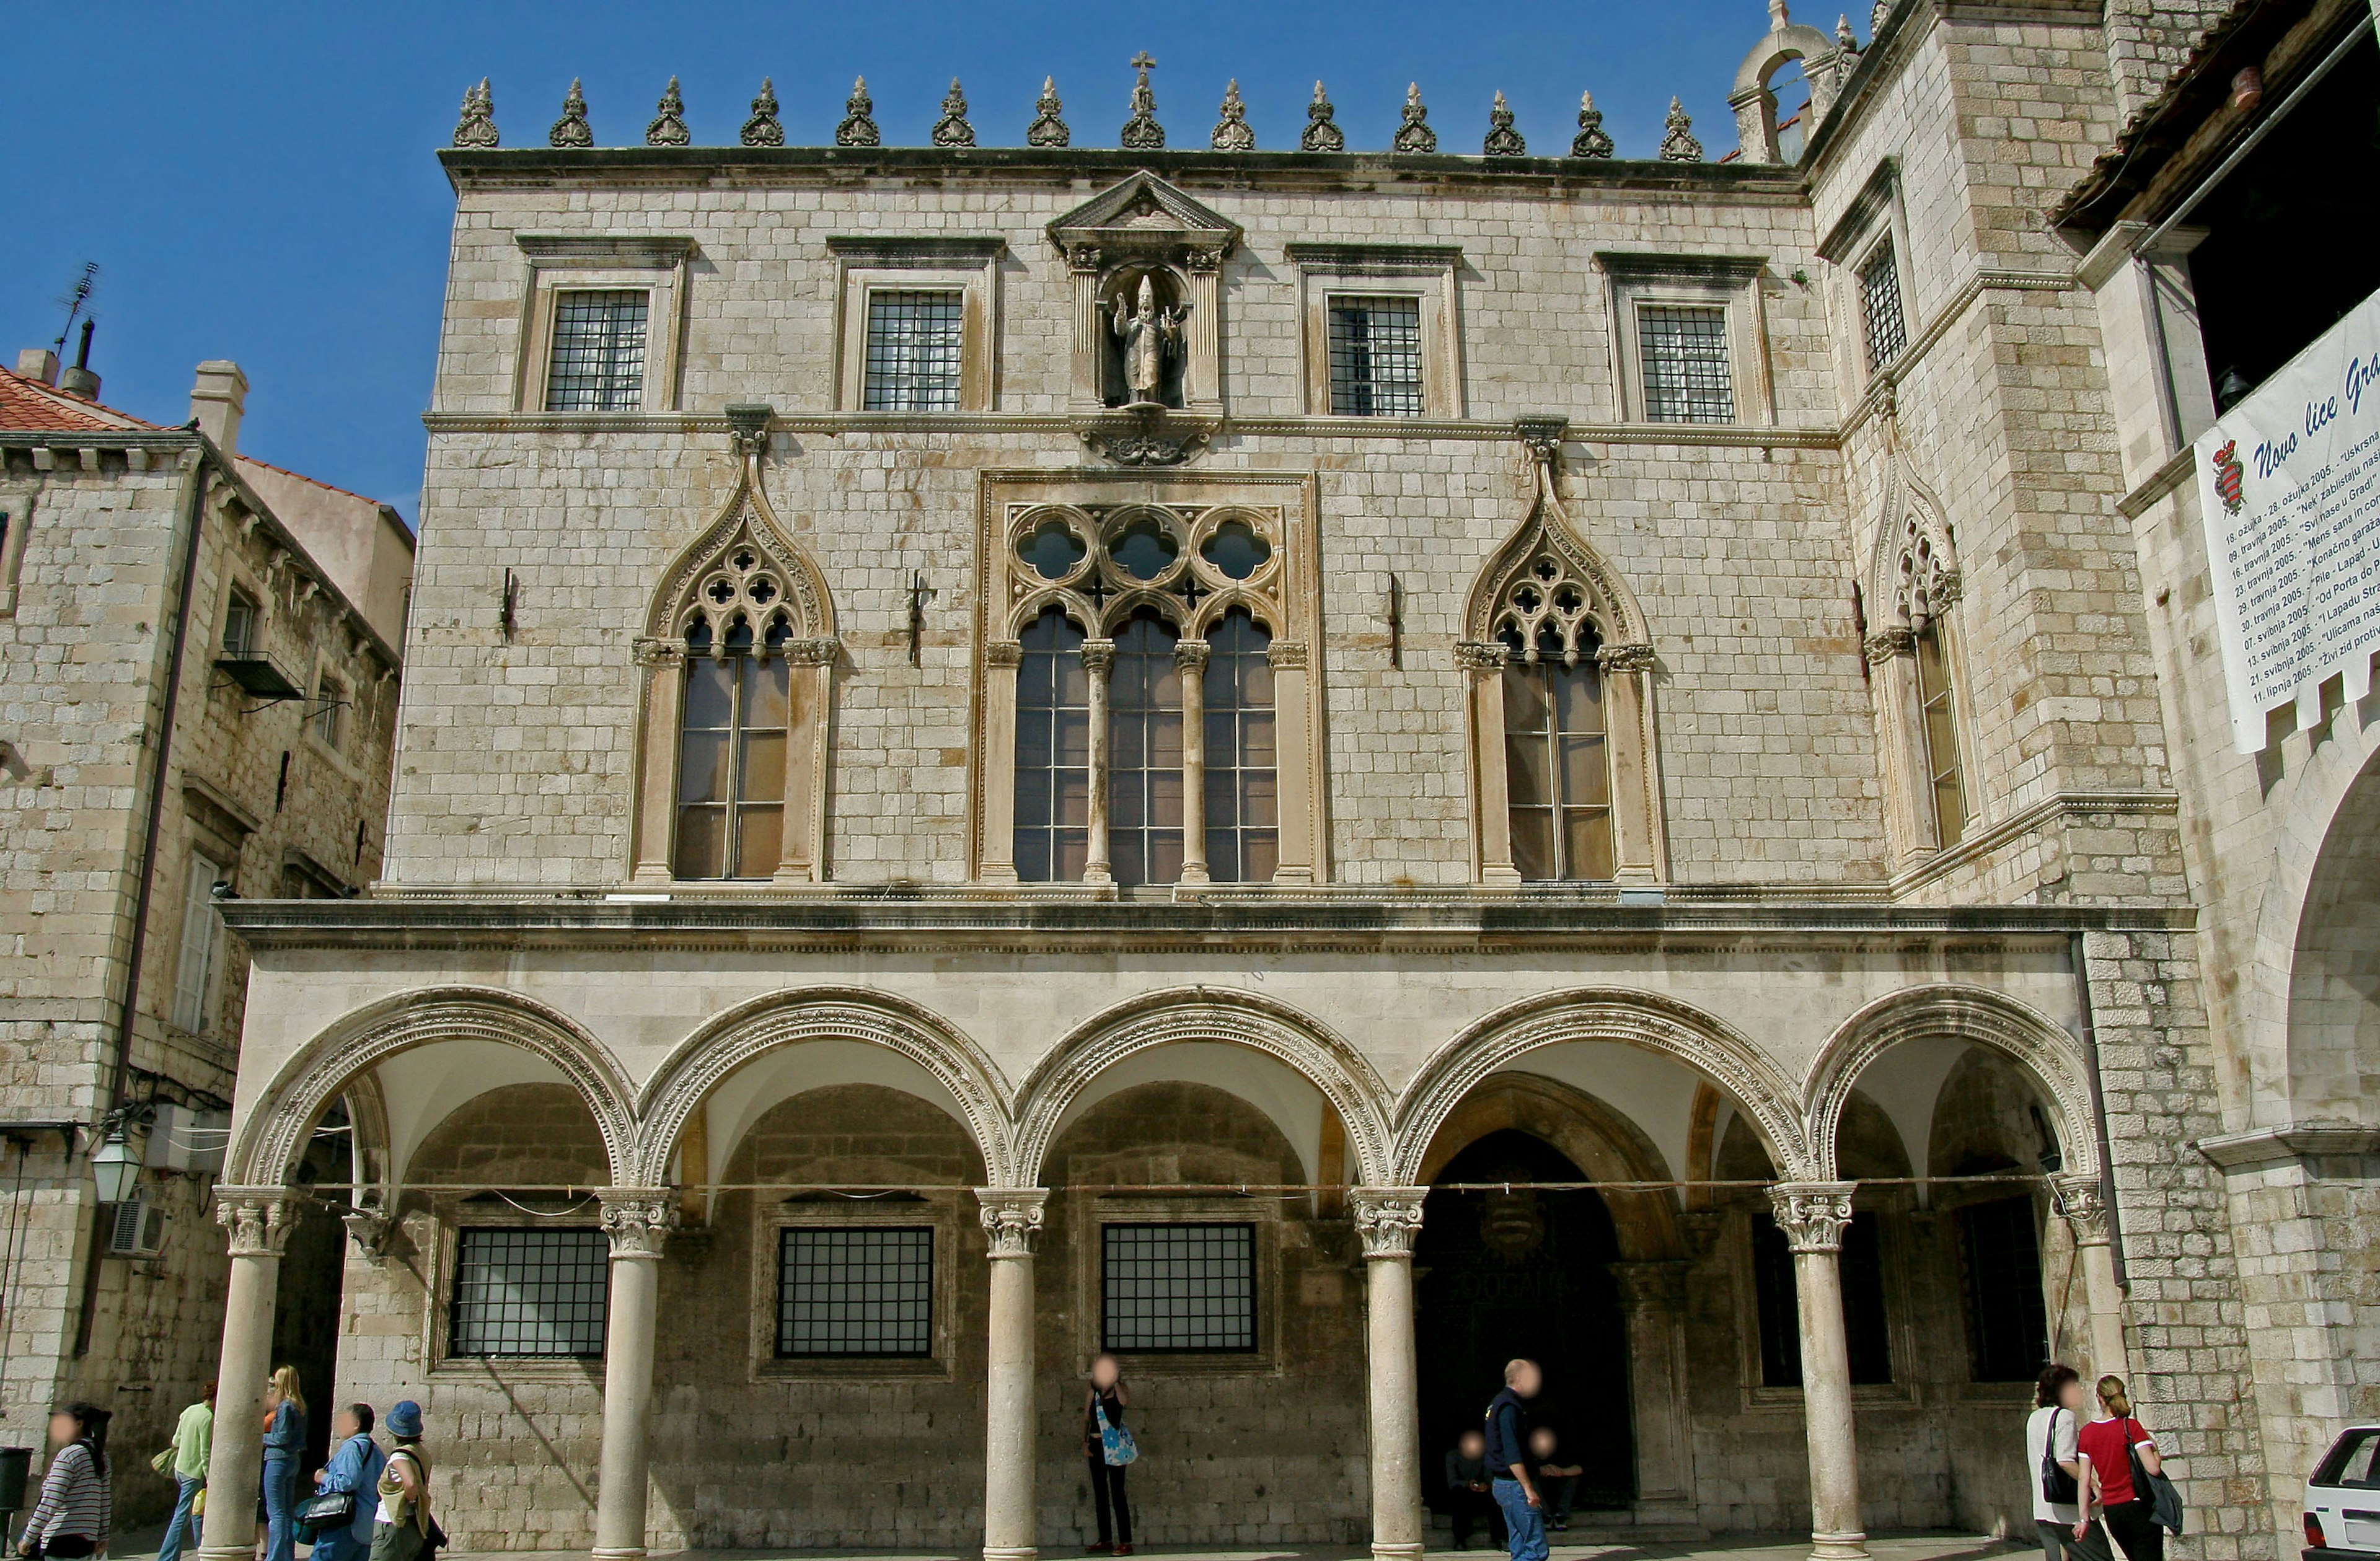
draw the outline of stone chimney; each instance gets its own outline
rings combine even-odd
[[[210,360],[198,365],[191,398],[191,413],[201,430],[227,458],[235,454],[249,381],[237,363],[227,360]]]
[[[21,349],[17,362],[16,372],[21,377],[46,385],[55,385],[59,362],[55,352],[47,348]]]

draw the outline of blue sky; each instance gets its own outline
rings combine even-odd
[[[117,5],[14,0],[4,65],[17,145],[0,186],[0,348],[48,345],[64,323],[60,296],[85,258],[101,263],[94,359],[107,402],[161,423],[184,420],[192,366],[209,357],[238,359],[251,382],[242,451],[387,501],[415,518],[452,196],[433,153],[450,136],[465,87],[488,75],[506,145],[541,144],[572,77],[583,78],[599,145],[636,144],[670,74],[680,77],[697,144],[732,144],[763,74],[773,78],[790,143],[829,141],[855,74],[866,74],[888,144],[923,144],[952,76],[963,78],[981,142],[1020,145],[1043,77],[1054,74],[1077,145],[1111,146],[1126,113],[1134,53],[1152,54],[1160,119],[1174,145],[1203,146],[1226,79],[1238,79],[1261,148],[1293,147],[1316,78],[1325,80],[1352,149],[1386,148],[1409,79],[1419,81],[1444,150],[1476,152],[1493,92],[1504,90],[1533,151],[1566,149],[1582,88],[1591,88],[1624,157],[1651,155],[1671,92],[1681,94],[1713,157],[1733,143],[1724,96],[1738,63],[1767,25],[1764,0],[1506,0],[1500,4],[1211,4],[1196,6],[944,4],[757,5],[481,4]],[[1796,18],[1832,30],[1834,11]]]

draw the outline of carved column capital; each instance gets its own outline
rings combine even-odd
[[[1208,665],[1210,648],[1208,643],[1203,640],[1185,639],[1176,642],[1173,656],[1176,668],[1185,672],[1198,672]]]
[[[1185,269],[1195,273],[1215,272],[1220,270],[1223,258],[1222,248],[1213,247],[1192,247],[1183,251],[1182,259]]]
[[[1475,673],[1500,673],[1510,655],[1505,646],[1494,642],[1459,642],[1454,649],[1458,666],[1464,671]]]
[[[1085,639],[1079,650],[1087,672],[1098,678],[1104,679],[1112,670],[1116,652],[1114,642],[1107,638]]]
[[[1620,1302],[1624,1312],[1676,1313],[1684,1310],[1687,1264],[1682,1260],[1615,1262],[1607,1265],[1616,1284]]]
[[[1022,649],[1021,641],[1011,639],[994,639],[986,644],[984,653],[985,661],[988,666],[999,668],[1015,668],[1021,664]]]
[[[675,668],[683,665],[686,655],[686,647],[682,641],[655,636],[639,635],[632,643],[632,659],[638,666],[649,668]]]
[[[1854,1182],[1788,1182],[1774,1184],[1768,1189],[1775,1223],[1784,1231],[1793,1252],[1840,1252],[1843,1228],[1852,1221]]]
[[[1303,670],[1308,666],[1308,647],[1305,642],[1291,640],[1274,640],[1267,649],[1269,664],[1276,670]]]
[[[839,640],[830,635],[811,638],[791,639],[783,644],[782,651],[790,664],[832,666],[839,657],[841,647]]]
[[[1428,1190],[1425,1187],[1357,1187],[1349,1189],[1346,1195],[1368,1260],[1410,1259],[1415,1239],[1423,1225],[1423,1204]]]
[[[2058,1211],[2067,1221],[2077,1247],[2110,1245],[2109,1211],[2103,1183],[2096,1176],[2064,1174],[2050,1178]]]
[[[1070,272],[1077,273],[1097,273],[1102,266],[1102,251],[1098,246],[1089,244],[1076,244],[1067,248],[1065,254]]]
[[[656,1260],[662,1256],[666,1239],[678,1223],[679,1207],[676,1196],[669,1188],[605,1188],[597,1192],[601,1204],[601,1224],[610,1240],[613,1259]]]
[[[1656,662],[1656,653],[1651,644],[1643,642],[1605,645],[1597,648],[1596,655],[1598,667],[1607,674],[1633,673],[1652,671]]]
[[[1915,647],[1914,632],[1906,626],[1894,626],[1869,634],[1863,642],[1863,652],[1869,665],[1879,665],[1896,657],[1913,655]]]
[[[1038,1188],[978,1188],[975,1190],[979,1204],[979,1219],[989,1238],[990,1256],[994,1260],[1032,1256],[1034,1237],[1042,1227],[1048,1190]]]
[[[214,1190],[217,1220],[228,1231],[228,1251],[231,1257],[281,1257],[301,1210],[300,1193],[287,1187],[218,1186]]]

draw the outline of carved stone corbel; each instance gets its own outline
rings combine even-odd
[[[390,1242],[396,1229],[396,1222],[378,1206],[358,1204],[340,1215],[342,1224],[369,1265],[378,1268],[385,1265]]]

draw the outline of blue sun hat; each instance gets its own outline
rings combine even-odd
[[[420,1408],[417,1402],[407,1399],[399,1401],[389,1411],[384,1423],[387,1430],[393,1436],[404,1438],[419,1437],[422,1434],[422,1421]]]

